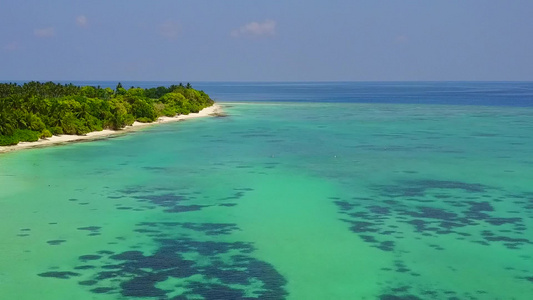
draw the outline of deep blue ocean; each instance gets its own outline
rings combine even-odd
[[[270,102],[314,102],[337,103],[383,103],[416,104],[470,105],[533,107],[533,82],[191,82],[193,87],[204,91],[217,101],[228,102],[242,101],[251,102],[261,101]],[[127,88],[132,86],[146,88],[161,86],[167,86],[180,83],[172,81],[122,81],[123,86]],[[88,85],[115,88],[119,81],[73,81],[77,85]],[[58,81],[62,83],[71,83],[67,81]]]

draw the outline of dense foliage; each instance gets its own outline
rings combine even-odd
[[[205,92],[193,89],[190,85],[176,85],[146,89],[132,87],[126,90],[119,82],[116,89],[87,86],[76,86],[72,84],[63,85],[50,82],[43,83],[37,82],[29,82],[22,85],[11,83],[0,84],[0,145],[14,145],[21,141],[35,141],[41,138],[64,134],[73,134],[82,135],[94,131],[99,131],[107,128],[117,130],[131,124],[135,121],[146,122],[152,122],[161,116],[172,116],[197,112],[206,107],[210,106],[214,103]]]

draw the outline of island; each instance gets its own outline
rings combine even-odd
[[[156,121],[180,120],[190,115],[202,115],[198,112],[214,105],[214,101],[203,91],[194,89],[189,83],[145,89],[138,87],[125,88],[119,82],[114,90],[108,87],[104,88],[97,86],[79,86],[72,84],[62,84],[51,82],[44,83],[33,81],[20,85],[16,83],[0,83],[0,146],[9,146],[16,145],[22,142],[35,142],[39,140],[64,135],[85,136],[98,136],[96,132],[121,130],[134,124],[139,125],[152,123]],[[72,138],[69,140],[80,140],[84,138]]]

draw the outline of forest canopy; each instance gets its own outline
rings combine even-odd
[[[22,141],[36,141],[40,138],[44,138],[62,134],[83,135],[93,131],[100,131],[104,129],[118,130],[132,124],[136,121],[143,122],[153,122],[161,116],[173,116],[198,112],[205,107],[211,106],[214,102],[205,92],[193,89],[190,84],[183,84],[145,89],[137,87],[126,89],[119,82],[115,89],[90,86],[78,86],[71,84],[59,84],[51,82],[42,83],[33,81],[21,85],[14,83],[0,83],[0,146],[15,145]]]

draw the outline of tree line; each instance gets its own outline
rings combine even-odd
[[[22,141],[36,141],[40,138],[44,138],[62,134],[83,135],[93,131],[100,131],[104,129],[118,130],[132,124],[136,121],[143,122],[152,122],[161,116],[173,116],[184,114],[195,113],[206,107],[211,106],[214,102],[205,92],[193,89],[190,84],[185,85],[181,84],[147,89],[136,87],[125,89],[119,82],[115,89],[90,86],[78,86],[71,84],[59,84],[51,82],[44,83],[33,81],[21,85],[14,83],[0,83],[0,146],[15,145]]]

